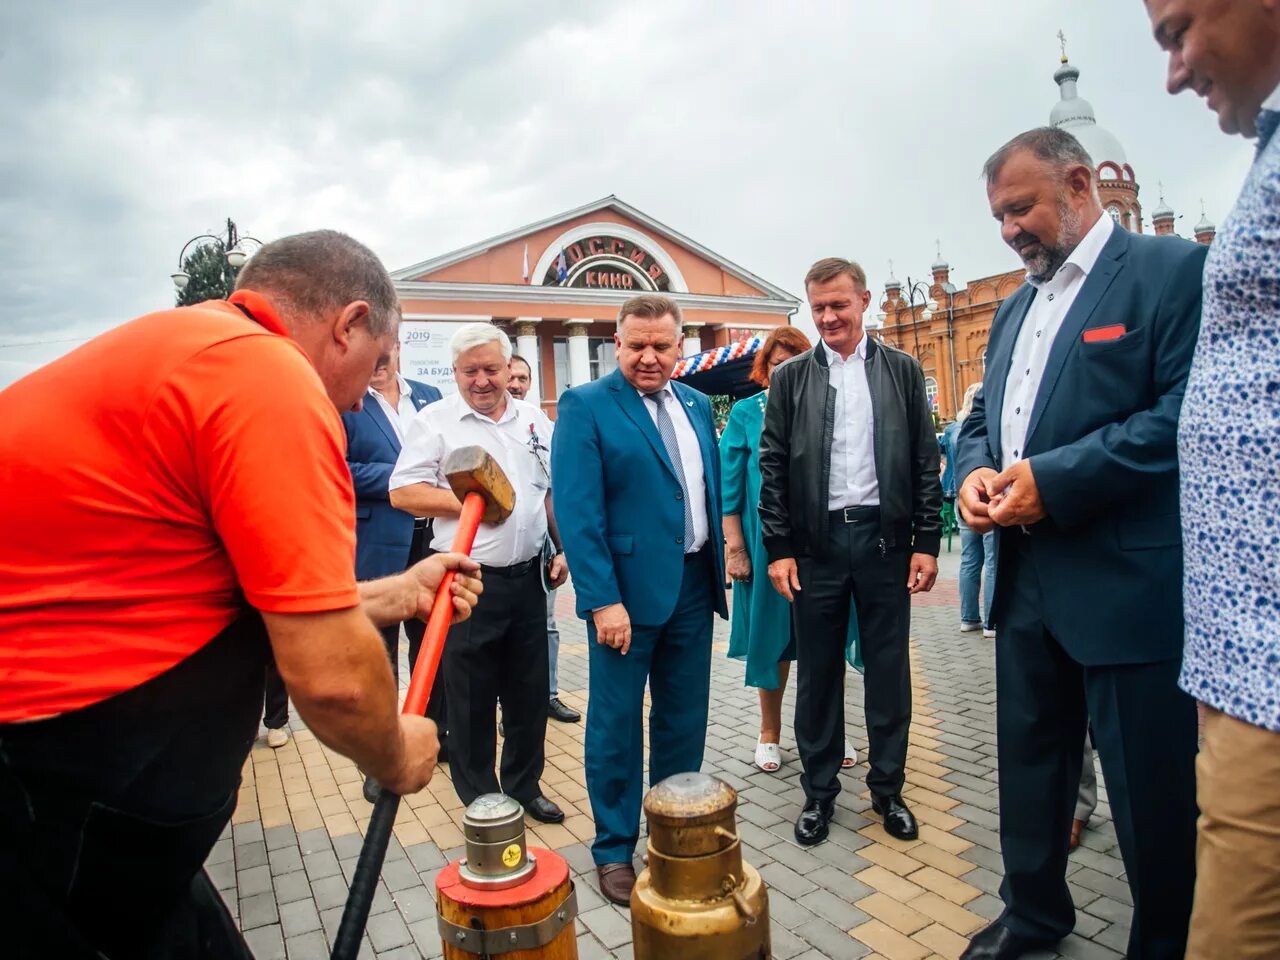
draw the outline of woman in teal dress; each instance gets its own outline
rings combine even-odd
[[[781,706],[791,662],[796,658],[789,603],[774,590],[766,573],[768,562],[762,539],[758,509],[760,488],[759,443],[770,375],[776,365],[811,348],[808,338],[795,327],[776,327],[758,352],[750,377],[766,390],[734,404],[722,434],[719,447],[722,467],[722,506],[727,575],[733,580],[731,631],[728,656],[746,661],[746,685],[759,688],[761,725],[754,761],[759,768],[772,773],[780,767]],[[861,670],[857,652],[857,618],[851,618],[845,653],[850,664]],[[852,767],[857,761],[855,750],[846,738],[844,767]]]

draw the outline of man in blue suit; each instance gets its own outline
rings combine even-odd
[[[356,579],[373,579],[400,572],[423,555],[425,522],[391,506],[388,484],[410,422],[420,409],[442,398],[438,388],[402,377],[399,371],[400,344],[395,343],[388,364],[377,367],[360,410],[341,414],[348,438],[347,458],[357,500]],[[427,714],[438,726],[441,748],[441,763],[447,760],[447,726],[442,684],[433,689]],[[379,628],[398,683],[398,650],[400,623]],[[426,625],[415,619],[404,624],[410,636],[410,663],[411,669]],[[376,800],[377,784],[367,778],[365,786],[366,799]]]
[[[1076,920],[1066,876],[1069,831],[1080,778],[1086,722],[1092,725],[1134,906],[1127,957],[1142,960],[1183,957],[1194,881],[1196,716],[1193,701],[1177,687],[1183,637],[1177,424],[1199,325],[1204,247],[1177,238],[1136,236],[1111,221],[1098,200],[1093,162],[1074,136],[1046,127],[1019,135],[986,163],[989,204],[1006,241],[1025,261],[1028,282],[1004,302],[992,325],[985,379],[958,441],[959,500],[968,524],[978,533],[994,529],[998,560],[994,604],[1001,843],[1005,869],[1002,917],[972,938],[966,960],[1010,960],[1066,936]]]
[[[651,693],[649,783],[701,768],[707,722],[713,612],[727,619],[720,519],[719,462],[709,399],[670,379],[683,345],[680,305],[664,295],[640,295],[622,304],[615,339],[619,369],[599,380],[567,391],[560,399],[552,447],[553,502],[577,597],[577,613],[588,622],[589,698],[585,745],[586,781],[597,832],[592,850],[604,896],[626,907],[636,878],[632,860],[638,839],[642,796],[643,697],[647,681]]]

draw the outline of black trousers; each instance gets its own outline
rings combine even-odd
[[[271,657],[265,669],[265,682],[263,724],[269,729],[283,728],[289,721],[288,705],[289,707],[288,693],[273,657]]]
[[[1000,891],[1007,907],[1000,921],[1018,934],[1047,939],[1061,938],[1072,930],[1076,918],[1066,876],[1070,828],[1081,775],[1083,739],[1090,724],[1108,788],[1110,805],[1134,905],[1127,956],[1133,960],[1173,960],[1184,956],[1195,874],[1195,765],[1197,722],[1193,700],[1177,688],[1180,660],[1122,665],[1088,666],[1073,661],[1046,628],[1041,617],[1040,582],[1016,532],[1003,536],[1000,603],[996,644],[1000,830],[1005,877]]]
[[[546,599],[536,561],[513,577],[510,569],[483,567],[485,595],[469,619],[451,628],[445,645],[444,674],[450,726],[449,743],[452,781],[460,799],[467,805],[485,793],[504,792],[524,804],[541,794],[540,780],[545,762],[545,735],[547,720],[548,658],[546,634]],[[500,779],[494,768],[496,748],[495,706],[501,700],[505,730]]]
[[[256,736],[268,642],[258,614],[247,614],[195,654],[143,685],[81,710],[33,723],[0,725],[0,919],[5,957],[113,960],[250,959],[250,953],[202,866],[235,807],[242,766]]]
[[[850,508],[851,523],[832,520],[825,558],[797,558],[800,583],[793,610],[797,642],[795,734],[803,768],[801,783],[809,800],[832,801],[840,791],[838,774],[843,760],[845,647],[851,595],[856,613],[865,673],[864,696],[869,752],[868,787],[875,798],[897,796],[903,788],[911,711],[909,644],[910,602],[906,587],[910,551],[906,543],[890,543],[882,539],[878,508]]]

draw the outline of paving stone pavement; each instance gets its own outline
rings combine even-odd
[[[784,729],[782,770],[765,774],[750,764],[759,724],[756,692],[742,685],[743,664],[726,659],[727,625],[717,621],[711,686],[712,708],[703,768],[737,789],[745,859],[760,870],[768,886],[774,956],[780,960],[865,957],[910,960],[958,957],[970,934],[998,914],[1000,877],[994,719],[995,690],[992,642],[975,633],[958,633],[958,543],[942,555],[939,585],[913,605],[913,718],[905,798],[920,821],[920,839],[909,844],[889,838],[874,815],[864,783],[866,741],[860,680],[852,677],[847,687],[846,730],[865,761],[846,773],[828,843],[803,849],[792,838],[793,821],[803,803],[799,763],[790,729]],[[371,808],[361,796],[362,779],[351,762],[322,746],[295,718],[290,743],[274,751],[260,738],[247,765],[233,822],[211,852],[206,868],[260,960],[324,958],[338,924]],[[445,765],[425,791],[402,802],[360,957],[387,960],[441,957],[433,884],[441,868],[462,854],[461,806]],[[583,776],[583,724],[548,724],[545,791],[568,815],[561,826],[528,822],[529,844],[557,850],[570,864],[579,898],[578,943],[580,960],[632,957],[629,914],[600,897],[589,850],[593,829]],[[1131,903],[1100,772],[1100,804],[1080,848],[1071,856],[1068,881],[1078,910],[1076,931],[1053,952],[1037,953],[1031,960],[1113,958],[1124,955]],[[586,713],[586,635],[567,587],[558,594],[561,697]],[[794,712],[794,691],[787,690],[784,721]]]

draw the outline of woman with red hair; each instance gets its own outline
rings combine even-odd
[[[789,604],[773,589],[765,572],[768,566],[757,508],[760,490],[759,443],[771,374],[776,366],[813,348],[807,336],[795,327],[785,326],[774,329],[756,354],[750,377],[765,390],[737,402],[732,408],[720,440],[722,472],[722,522],[725,541],[727,574],[733,581],[732,622],[728,656],[746,661],[746,685],[759,688],[761,727],[754,757],[755,766],[769,773],[780,769],[781,705],[791,663],[796,657]],[[850,618],[850,636],[846,651],[850,663],[861,669],[856,657],[856,618]],[[858,755],[846,738],[844,768],[855,766]]]

